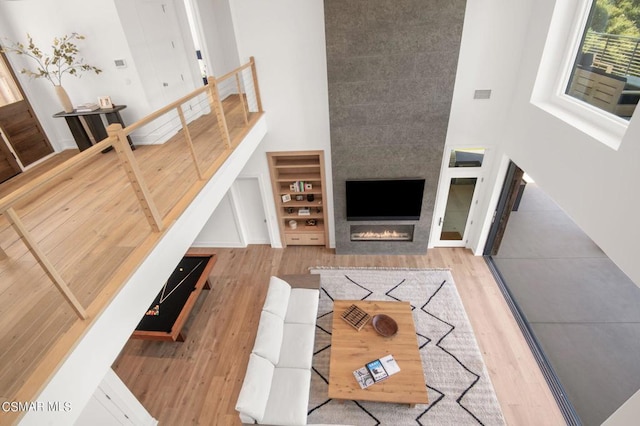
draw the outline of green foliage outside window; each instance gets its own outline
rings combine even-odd
[[[590,30],[597,32],[602,33],[640,37],[640,0],[596,0],[594,13],[591,21]]]

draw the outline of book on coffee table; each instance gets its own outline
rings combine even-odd
[[[384,380],[400,371],[400,368],[391,354],[368,363],[364,366],[354,371],[353,374],[356,380],[362,389],[364,389],[380,381]]]
[[[366,364],[366,367],[375,382],[381,381],[389,377],[380,360],[376,360]]]

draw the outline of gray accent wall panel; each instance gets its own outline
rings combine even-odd
[[[336,247],[337,254],[425,254],[427,247],[452,98],[466,2],[462,0],[325,0],[325,23],[329,92]],[[384,179],[388,178],[425,178],[426,182],[420,221],[384,222],[391,224],[415,224],[414,242],[350,242],[350,225],[377,224],[382,222],[347,222],[346,215],[345,181],[351,179]],[[394,200],[379,200],[384,203]]]

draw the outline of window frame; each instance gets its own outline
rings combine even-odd
[[[566,94],[569,81],[573,72],[577,53],[580,48],[592,6],[595,0],[576,0],[575,2],[563,1],[557,1],[554,7],[547,37],[530,102],[536,106],[613,149],[618,149],[625,134],[630,120],[626,120],[613,114]]]

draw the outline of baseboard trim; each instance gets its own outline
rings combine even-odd
[[[535,359],[552,393],[568,426],[582,426],[582,423],[570,401],[567,398],[566,393],[548,359],[544,353],[540,344],[533,333],[527,321],[517,303],[508,289],[504,280],[491,256],[485,255],[484,258],[497,283],[499,288],[513,315]]]

